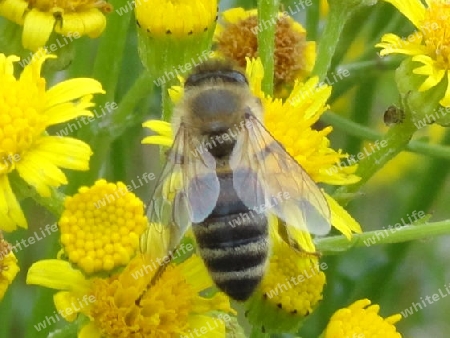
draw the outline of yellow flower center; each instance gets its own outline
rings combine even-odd
[[[322,292],[325,282],[325,275],[321,269],[317,257],[308,254],[300,255],[282,241],[274,244],[274,253],[270,260],[268,271],[261,284],[261,288],[265,299],[287,312],[301,316],[306,316],[313,311],[318,302],[322,299]]]
[[[446,3],[441,3],[436,1],[426,10],[425,18],[421,25],[420,31],[421,31],[424,37],[424,42],[431,54],[435,56],[434,58],[438,63],[440,68],[446,69],[450,69],[450,4]]]
[[[401,338],[401,335],[397,331],[395,326],[393,325],[401,319],[401,315],[399,314],[391,316],[387,318],[383,318],[378,314],[380,307],[377,305],[369,305],[372,303],[367,299],[363,299],[357,301],[348,307],[339,310],[334,313],[326,329],[325,338],[359,337],[370,338],[375,338],[379,337],[388,338]]]
[[[0,170],[0,174],[10,172],[15,168],[15,164],[23,158],[26,151],[32,146],[34,141],[45,131],[47,116],[40,114],[44,106],[45,90],[45,79],[40,79],[32,81],[36,79],[23,80],[17,81],[12,74],[7,71],[3,73],[0,68]]]
[[[98,180],[93,187],[82,187],[76,195],[66,198],[64,211],[59,222],[61,230],[61,242],[70,261],[77,264],[82,269],[88,273],[104,270],[109,271],[115,267],[127,264],[139,245],[139,237],[147,226],[147,220],[144,214],[144,207],[142,201],[129,191],[125,185],[120,182],[116,184],[108,183],[104,180]]]
[[[69,12],[76,12],[88,10],[92,8],[97,8],[107,13],[112,12],[112,6],[104,0],[27,0],[31,8],[36,8],[44,12],[60,13]]]
[[[292,18],[284,16],[279,16],[276,22],[275,43],[275,51],[274,55],[275,63],[274,75],[276,84],[293,82],[298,75],[300,71],[308,67],[304,58],[304,52],[306,44],[306,33],[299,30]],[[217,48],[219,52],[228,58],[235,60],[241,67],[245,68],[246,64],[246,57],[254,58],[258,56],[257,33],[258,29],[264,29],[264,27],[258,27],[258,21],[256,16],[252,15],[235,23],[226,23],[223,31],[217,38]]]
[[[193,310],[194,297],[197,297],[196,292],[186,281],[181,269],[173,265],[168,266],[158,278],[155,283],[149,286],[151,275],[147,274],[144,268],[145,264],[138,256],[118,278],[102,279],[95,279],[93,293],[96,300],[90,313],[103,336],[112,337],[177,337],[187,329],[189,315]]]

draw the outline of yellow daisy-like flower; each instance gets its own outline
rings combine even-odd
[[[345,167],[338,171],[331,170],[340,162],[340,159],[348,156],[329,148],[330,142],[326,136],[333,130],[331,126],[319,131],[312,129],[312,125],[318,120],[327,107],[326,102],[331,92],[331,87],[324,84],[318,86],[318,78],[313,78],[304,83],[296,81],[292,91],[284,103],[281,99],[273,99],[264,95],[261,89],[261,82],[264,74],[262,65],[259,59],[248,61],[246,73],[253,94],[261,99],[264,109],[264,123],[269,132],[284,146],[288,153],[296,159],[315,182],[322,182],[330,184],[342,185],[355,183],[360,179],[354,175],[357,165]],[[332,225],[350,239],[352,231],[358,233],[362,231],[359,224],[330,196],[325,195],[330,206]],[[142,125],[158,132],[157,136],[149,136],[143,139],[142,143],[149,144],[158,144],[167,146],[172,144],[173,138],[171,127],[169,123],[162,121],[147,121]],[[309,236],[298,234],[304,249],[310,252],[314,252],[314,247]],[[183,90],[180,86],[172,88],[170,94],[173,101],[177,102],[182,95]]]
[[[12,282],[16,276],[20,269],[17,263],[17,259],[14,254],[11,250],[11,245],[3,239],[2,233],[0,231],[0,301],[4,296],[8,287]]]
[[[401,338],[402,334],[398,333],[394,324],[398,322],[401,318],[401,314],[397,314],[383,319],[378,313],[380,308],[379,305],[370,305],[371,301],[367,299],[361,299],[346,308],[340,309],[333,314],[325,331],[324,338],[362,337],[367,338],[377,338],[381,337],[386,338]]]
[[[272,252],[266,274],[257,290],[252,296],[247,305],[247,315],[252,324],[256,325],[263,323],[265,332],[290,332],[298,330],[303,318],[309,315],[323,298],[322,293],[326,280],[323,270],[327,269],[326,263],[319,264],[318,257],[313,254],[294,252],[290,246],[283,240],[275,230],[277,225],[273,224],[269,227],[272,246]],[[274,216],[269,222],[278,222]]]
[[[313,68],[316,56],[316,45],[314,41],[306,41],[306,31],[303,26],[286,14],[286,12],[278,12],[276,20],[275,45],[274,60],[275,60],[274,79],[276,85],[287,84],[293,84],[295,79],[302,80],[309,76]],[[246,67],[246,57],[254,58],[258,56],[258,52],[257,35],[259,30],[265,29],[265,27],[258,27],[257,10],[245,10],[242,8],[233,8],[221,13],[222,23],[217,25],[214,35],[214,40],[216,43],[216,50],[218,54],[227,58],[235,60],[240,67]]]
[[[89,273],[101,271],[109,271],[118,266],[126,265],[134,255],[139,245],[139,238],[147,226],[147,219],[144,214],[144,206],[142,201],[131,192],[132,188],[120,182],[116,184],[107,182],[103,179],[96,181],[92,187],[81,187],[76,195],[65,199],[65,208],[59,221],[61,233],[61,242],[70,261],[78,265],[84,272]]]
[[[54,297],[55,305],[59,313],[68,321],[73,321],[81,312],[91,320],[78,332],[78,338],[123,337],[173,337],[188,336],[201,331],[203,337],[215,338],[225,336],[225,324],[221,317],[212,315],[212,311],[222,311],[228,313],[233,313],[227,297],[220,292],[207,299],[198,293],[211,287],[212,283],[200,259],[194,255],[182,263],[168,265],[161,274],[155,276],[157,269],[143,260],[143,256],[137,255],[121,273],[105,279],[86,279],[81,272],[72,268],[69,263],[59,260],[46,260],[37,262],[28,270],[27,284],[36,284],[60,290]]]
[[[14,62],[19,61],[19,57],[0,54],[0,127],[0,228],[6,231],[13,231],[17,225],[26,228],[27,224],[19,204],[11,188],[8,174],[16,170],[21,178],[36,190],[42,197],[50,197],[52,188],[67,183],[67,178],[60,168],[79,170],[87,170],[90,157],[92,153],[90,147],[82,141],[68,137],[50,136],[46,133],[46,128],[52,125],[62,123],[80,116],[94,116],[88,109],[94,105],[91,101],[93,93],[104,93],[99,82],[93,79],[87,78],[72,79],[64,81],[47,90],[45,78],[40,77],[40,70],[44,61],[52,56],[38,51],[31,60],[30,64],[26,66],[17,80],[14,75]]]
[[[77,38],[83,35],[86,35],[92,38],[98,37],[103,31],[106,25],[106,19],[103,13],[112,11],[112,7],[104,0],[0,0],[0,14],[10,20],[18,24],[23,26],[22,43],[25,48],[35,51],[46,44],[50,36],[53,31],[61,35],[71,38]]]
[[[385,0],[393,5],[413,23],[417,30],[406,39],[403,39],[396,35],[392,34],[386,34],[382,37],[382,41],[375,46],[382,48],[380,52],[381,56],[392,54],[404,54],[412,57],[412,61],[422,64],[413,70],[413,74],[426,76],[418,91],[427,91],[441,83],[443,81],[447,81],[445,93],[439,103],[443,106],[450,107],[450,4],[444,0],[426,0],[426,8],[420,0]]]
[[[149,1],[142,1],[136,2],[136,6],[135,10],[138,26],[154,36],[163,35],[184,36],[193,35],[207,31],[217,18],[217,13],[218,5],[217,0],[211,0],[197,1],[187,0],[183,1],[151,0]]]

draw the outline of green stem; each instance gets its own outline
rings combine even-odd
[[[314,75],[318,76],[321,81],[325,78],[330,66],[345,24],[350,16],[351,11],[341,10],[339,6],[335,6],[333,10],[330,8],[330,13],[327,21],[318,47],[317,58],[313,71]],[[340,6],[343,8],[346,6],[342,5]]]
[[[144,97],[151,95],[154,88],[151,75],[148,71],[144,71],[134,83],[122,99],[117,109],[112,112],[109,118],[110,122],[109,132],[112,139],[115,139],[120,136],[129,127],[137,123],[143,117],[133,113],[135,109]]]
[[[372,141],[380,140],[384,137],[382,134],[371,129],[349,120],[337,114],[331,112],[327,112],[322,116],[322,120],[336,128],[344,131],[351,135],[364,139]],[[420,154],[432,157],[446,159],[450,159],[450,147],[437,144],[431,144],[420,141],[411,141],[406,148],[406,150]]]
[[[272,95],[274,83],[274,66],[275,68],[274,59],[274,46],[276,27],[279,4],[279,0],[258,0],[258,27],[260,28],[258,32],[258,53],[264,68],[264,77],[262,81],[262,90],[267,94]]]
[[[375,144],[376,148],[365,149],[363,152],[365,157],[362,158],[358,163],[358,168],[355,174],[362,178],[360,181],[354,184],[337,189],[336,194],[342,194],[355,193],[380,169],[390,160],[404,149],[405,149],[415,131],[417,130],[411,119],[406,119],[402,122],[391,127],[385,135]],[[350,197],[347,200],[348,203]]]
[[[442,221],[415,225],[409,225],[396,228],[373,231],[360,234],[353,235],[350,241],[345,236],[334,236],[316,240],[316,247],[318,251],[325,255],[330,254],[336,254],[341,253],[355,247],[360,247],[364,246],[368,247],[374,245],[398,243],[428,238],[443,235],[450,234],[450,219]]]
[[[306,22],[305,26],[308,40],[312,40],[313,41],[317,40],[320,16],[320,1],[315,4],[307,7]]]

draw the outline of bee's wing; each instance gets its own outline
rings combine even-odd
[[[163,251],[173,250],[178,244],[191,223],[202,222],[211,212],[216,204],[220,188],[216,172],[216,163],[214,158],[200,143],[196,144],[195,140],[182,123],[175,137],[174,142],[168,154],[167,161],[163,169],[150,202],[147,209],[147,215],[150,225],[141,238],[141,252],[147,253],[156,251],[150,246],[157,245],[161,247],[158,251]]]
[[[269,133],[255,116],[247,114],[246,128],[239,133],[230,161],[230,165],[234,173],[233,184],[238,196],[248,208],[260,210],[274,214],[285,222],[287,226],[292,226],[299,230],[306,231],[313,234],[322,235],[328,233],[331,227],[330,222],[331,215],[329,207],[320,189],[304,170]],[[252,170],[244,170],[248,167]]]

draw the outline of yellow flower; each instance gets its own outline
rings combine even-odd
[[[378,313],[380,308],[378,305],[370,305],[371,301],[367,299],[361,299],[346,308],[341,309],[335,312],[331,318],[325,331],[324,338],[362,337],[367,338],[377,338],[381,337],[386,338],[402,338],[401,334],[396,331],[396,327],[393,325],[401,319],[400,313],[383,319]]]
[[[202,336],[212,338],[225,336],[225,320],[228,313],[233,313],[227,297],[220,292],[209,298],[199,296],[200,292],[211,287],[212,283],[200,259],[194,255],[182,263],[168,265],[160,275],[155,275],[157,268],[149,262],[143,260],[143,256],[137,255],[121,273],[105,279],[98,278],[86,279],[80,271],[73,269],[69,263],[59,260],[44,260],[33,264],[28,272],[27,283],[40,285],[60,290],[54,297],[56,309],[67,321],[74,321],[80,313],[86,315],[90,320],[78,333],[78,338],[123,337],[171,337],[190,336],[201,332]],[[217,315],[217,311],[224,311],[223,315]],[[214,316],[211,311],[216,311]]]
[[[147,219],[144,214],[144,206],[142,201],[138,198],[122,183],[113,184],[100,179],[92,187],[81,187],[76,195],[65,199],[65,208],[59,221],[61,233],[61,242],[68,257],[69,261],[79,266],[84,272],[89,273],[101,271],[109,271],[118,266],[126,265],[134,255],[139,245],[139,238],[147,226]]]
[[[216,20],[218,7],[217,0],[210,0],[194,1],[190,0],[180,1],[154,0],[136,2],[136,6],[135,10],[138,26],[153,36],[164,35],[185,36],[198,34],[207,31]]]
[[[252,93],[261,99],[264,109],[264,124],[268,130],[302,166],[315,182],[322,182],[330,184],[342,185],[355,183],[360,179],[353,174],[356,170],[356,165],[345,167],[339,170],[334,170],[341,159],[348,156],[329,148],[330,142],[326,136],[332,131],[332,127],[327,127],[319,131],[312,129],[312,125],[318,121],[323,112],[327,109],[326,102],[331,92],[331,87],[326,85],[318,86],[318,78],[313,78],[304,83],[296,81],[292,91],[284,103],[281,99],[275,99],[265,96],[261,89],[261,83],[263,76],[263,68],[259,59],[248,61],[246,73]],[[361,232],[360,225],[331,197],[325,194],[331,210],[331,223],[349,239],[352,232]],[[150,136],[143,139],[142,143],[149,144],[171,145],[173,136],[169,123],[161,121],[147,121],[143,125],[157,132],[158,136]],[[310,252],[314,252],[314,246],[309,236],[299,233],[300,241],[304,249]],[[173,101],[178,101],[182,94],[182,87],[173,87],[170,93]]]
[[[25,182],[36,189],[37,193],[44,197],[50,197],[52,188],[68,183],[66,177],[60,168],[79,170],[87,170],[91,151],[90,147],[82,141],[68,137],[50,136],[46,133],[46,128],[52,125],[62,123],[79,116],[94,116],[88,109],[93,106],[91,94],[104,93],[99,82],[89,78],[70,79],[62,82],[47,90],[45,79],[40,77],[40,70],[44,61],[52,56],[38,51],[31,60],[30,64],[26,66],[18,79],[14,78],[13,67],[19,57],[0,54],[0,126],[0,205],[0,228],[9,232],[16,229],[16,225],[27,227],[25,218],[18,202],[11,188],[8,175],[15,170]]]
[[[4,296],[8,287],[12,282],[16,276],[20,269],[17,263],[17,259],[14,254],[11,250],[11,245],[4,240],[0,230],[0,301]]]
[[[286,14],[286,12],[278,12],[276,20],[275,44],[274,61],[275,59],[274,80],[276,85],[289,84],[293,84],[295,79],[302,80],[309,76],[313,68],[316,56],[316,45],[314,41],[306,41],[306,31],[303,26]],[[246,67],[246,57],[254,58],[258,55],[258,50],[257,37],[258,31],[266,27],[258,27],[257,10],[245,10],[242,8],[234,8],[223,12],[221,16],[223,23],[217,25],[214,37],[216,44],[216,50],[218,55],[235,60],[240,67]]]
[[[450,5],[448,1],[440,0],[426,0],[426,8],[420,0],[385,0],[393,5],[413,23],[417,30],[406,39],[403,39],[393,34],[385,34],[382,38],[382,42],[375,45],[383,49],[379,52],[381,56],[392,54],[403,54],[413,57],[410,59],[420,65],[415,68],[413,73],[424,76],[424,80],[419,88],[420,92],[427,91],[434,87],[439,85],[442,81],[446,81],[445,92],[439,103],[446,107],[450,106],[450,37],[449,33],[450,25]]]
[[[22,43],[25,48],[35,51],[46,44],[50,36],[53,31],[61,35],[71,38],[77,38],[83,35],[86,35],[92,38],[98,37],[103,31],[106,25],[106,18],[102,12],[110,12],[113,8],[104,0],[0,0],[0,14],[10,20],[18,24],[23,26]]]
[[[322,293],[326,279],[324,272],[327,268],[326,262],[319,264],[318,256],[312,254],[296,252],[279,236],[278,232],[274,231],[277,225],[272,224],[270,234],[272,246],[272,252],[266,273],[258,289],[252,296],[247,304],[247,316],[252,324],[257,325],[263,323],[265,332],[294,332],[298,330],[303,318],[312,313],[322,298]],[[276,217],[270,221],[277,223]]]
[[[200,1],[194,0],[175,1],[159,0],[150,0],[148,1],[136,1],[135,15],[138,28],[138,37],[139,55],[143,64],[156,80],[154,82],[157,86],[170,85],[177,76],[185,74],[197,64],[209,57],[211,44],[218,10],[218,0],[204,0]]]

